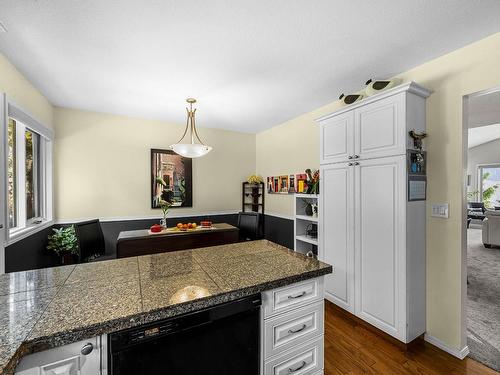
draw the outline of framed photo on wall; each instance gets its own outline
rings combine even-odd
[[[172,207],[192,207],[192,159],[181,156],[171,150],[151,149],[151,208],[160,208],[159,201],[164,200],[172,202]]]

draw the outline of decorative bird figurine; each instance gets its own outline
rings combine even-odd
[[[416,130],[410,130],[409,132],[409,136],[413,139],[414,143],[414,148],[418,150],[422,150],[422,140],[427,137],[427,133],[426,132],[418,133],[414,131]]]

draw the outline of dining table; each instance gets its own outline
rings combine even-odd
[[[148,229],[125,231],[120,232],[117,241],[117,258],[123,258],[151,254],[191,249],[235,243],[239,241],[239,229],[236,227],[227,223],[215,223],[210,227],[206,228],[198,226],[194,229],[183,230],[176,227],[163,229],[161,232],[155,233]]]

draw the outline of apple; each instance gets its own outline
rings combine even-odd
[[[179,223],[175,226],[179,229],[182,228],[183,224],[181,223]]]
[[[155,224],[150,228],[151,232],[156,233],[161,232],[163,228],[162,226],[158,224]]]

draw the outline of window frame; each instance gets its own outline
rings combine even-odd
[[[53,162],[52,158],[54,139],[54,131],[37,120],[26,111],[17,105],[4,94],[4,114],[1,125],[4,138],[5,161],[3,167],[5,174],[4,198],[6,203],[4,210],[5,234],[5,245],[7,246],[48,227],[53,225]],[[38,149],[37,174],[34,178],[39,182],[38,190],[39,210],[38,216],[27,220],[26,203],[26,162],[25,133],[26,129],[39,135],[37,145]],[[16,227],[9,229],[8,204],[8,183],[7,179],[8,159],[8,144],[7,133],[9,118],[15,119],[16,125],[16,195],[15,200],[17,204],[15,208],[16,216]]]
[[[478,164],[477,167],[477,192],[478,190],[477,201],[479,202],[483,202],[482,198],[483,194],[483,169],[496,168],[500,168],[500,163],[491,163],[487,164]]]

